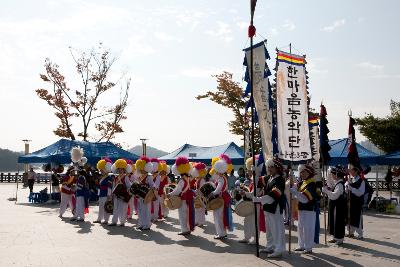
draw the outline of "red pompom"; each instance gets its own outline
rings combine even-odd
[[[225,154],[221,154],[220,157],[222,159],[228,164],[232,164],[232,162],[230,158],[226,155]]]
[[[151,157],[150,162],[155,162],[159,163],[160,161],[156,158],[152,158]]]
[[[199,162],[195,164],[194,167],[196,170],[201,170],[206,168],[206,165],[204,163],[200,162]]]
[[[150,162],[150,159],[148,157],[144,156],[140,157],[140,160],[142,160],[146,162],[146,163]]]
[[[186,157],[178,157],[176,160],[175,165],[178,166],[182,164],[186,164],[190,162],[189,161]]]
[[[248,34],[249,38],[254,37],[256,33],[256,29],[254,25],[250,25],[248,28]]]

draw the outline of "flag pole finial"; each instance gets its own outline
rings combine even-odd
[[[351,117],[352,117],[352,112],[351,108],[348,112],[348,116]]]

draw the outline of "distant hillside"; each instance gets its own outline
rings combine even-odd
[[[147,146],[147,152],[146,150],[147,157],[158,158],[168,154],[167,152],[159,150],[150,146]],[[142,146],[140,145],[138,145],[128,150],[129,151],[139,156],[143,155],[142,154]]]
[[[0,147],[0,172],[15,171],[19,170],[23,170],[23,165],[21,164],[20,163],[18,167],[17,164],[18,157],[21,153],[8,150],[9,149],[1,149]]]

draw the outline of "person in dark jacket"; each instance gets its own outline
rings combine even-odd
[[[324,186],[322,190],[327,195],[329,199],[329,203],[328,205],[329,209],[328,213],[329,229],[329,234],[332,235],[332,239],[327,242],[339,245],[343,244],[345,234],[345,230],[347,211],[347,199],[346,194],[344,188],[344,177],[346,174],[344,168],[338,165],[330,169],[330,173],[333,180],[332,187]]]
[[[285,180],[283,176],[283,166],[281,162],[278,158],[270,159],[266,162],[267,172],[269,177],[264,188],[263,197],[254,197],[253,202],[262,204],[267,225],[267,244],[266,248],[259,251],[269,253],[268,258],[281,258],[285,250],[285,232],[284,227],[283,212],[285,208],[285,202],[286,200],[284,192],[285,188]]]

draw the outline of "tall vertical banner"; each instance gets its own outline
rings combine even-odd
[[[266,63],[266,59],[269,57],[263,41],[253,46],[253,81],[249,79],[249,84],[253,82],[253,94],[255,108],[258,116],[258,122],[260,130],[264,158],[271,158],[273,154],[272,133],[272,109],[270,99],[268,76],[270,72]],[[245,66],[251,66],[251,48],[248,48],[244,50],[245,52]],[[246,69],[249,71],[249,67]],[[247,76],[251,78],[251,75]]]
[[[278,149],[280,158],[290,161],[295,161],[308,160],[312,158],[308,120],[307,85],[306,87],[305,57],[277,50],[276,94],[277,108]]]

